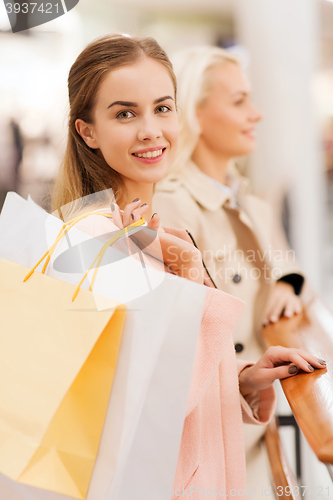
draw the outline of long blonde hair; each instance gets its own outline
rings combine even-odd
[[[95,193],[112,189],[115,199],[119,202],[124,194],[124,186],[120,175],[108,165],[99,150],[89,148],[77,131],[74,123],[79,118],[88,123],[92,123],[92,111],[96,102],[98,91],[103,80],[108,73],[117,68],[135,63],[143,56],[151,58],[162,64],[168,71],[173,83],[176,96],[177,90],[177,85],[171,62],[165,52],[153,38],[134,38],[122,35],[108,35],[95,40],[85,48],[77,58],[70,70],[68,80],[68,90],[70,109],[68,128],[68,139],[65,155],[55,182],[52,198],[52,210],[56,211],[74,201]]]
[[[178,102],[180,129],[179,145],[177,155],[175,160],[169,171],[170,174],[180,171],[182,167],[186,164],[191,157],[196,146],[200,133],[200,128],[196,112],[198,107],[205,99],[209,90],[207,74],[209,69],[217,65],[222,65],[229,63],[240,64],[239,60],[234,56],[225,50],[217,47],[209,46],[202,46],[198,47],[191,47],[183,50],[174,55],[172,62],[177,79],[178,91]]]

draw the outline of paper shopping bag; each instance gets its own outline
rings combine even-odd
[[[126,315],[115,375],[98,453],[86,500],[125,500],[142,496],[143,491],[153,491],[154,495],[148,498],[167,498],[160,492],[169,492],[173,485],[185,417],[188,394],[207,288],[190,281],[160,272],[148,265],[143,269],[140,260],[130,257],[118,260],[115,247],[107,248],[104,262],[111,262],[99,269],[93,289],[93,296],[102,296],[127,304]],[[15,193],[9,193],[0,216],[0,256],[29,268],[33,266],[54,241],[63,223],[40,208],[30,200],[24,200]],[[0,498],[6,500],[72,500],[72,496],[64,495],[13,481],[0,472]],[[64,238],[52,258],[47,270],[48,275],[75,285],[79,284],[82,274],[56,272],[52,265],[59,256],[68,249]],[[93,237],[76,225],[70,230],[69,241],[72,247]],[[89,225],[94,227],[93,236],[97,237],[94,218]],[[96,256],[103,243],[99,242],[99,248],[96,242]],[[80,290],[74,306],[84,291]]]
[[[111,310],[97,311],[93,294],[82,289],[76,300],[71,302],[75,286],[35,272],[25,284],[23,280],[30,269],[0,258],[0,315],[1,319],[0,342],[0,472],[19,482],[82,499],[86,496],[97,455],[116,366],[125,315],[125,306],[115,303]]]
[[[45,211],[30,199],[25,200],[16,193],[10,192],[7,196],[0,215],[0,257],[13,262],[32,268],[52,245],[63,225],[63,221]],[[106,253],[102,263],[103,270],[97,274],[93,290],[96,295],[95,303],[98,309],[104,309],[105,297],[110,297],[121,303],[128,303],[144,294],[149,294],[151,290],[156,289],[164,279],[164,274],[148,266],[143,266],[140,260],[129,255],[126,244],[123,240],[124,246],[112,245]],[[92,236],[81,230],[81,223],[73,227],[67,235],[59,243],[45,273],[53,277],[73,284],[78,285],[83,275],[103,245],[96,233]],[[89,251],[81,271],[62,272],[55,264],[59,256],[65,256],[69,248],[80,248],[80,252],[84,253],[86,243],[92,244],[91,256]],[[80,287],[88,289],[91,283],[92,272]],[[42,271],[43,262],[36,270]],[[107,224],[105,220],[106,229],[105,233],[108,233]],[[116,228],[110,224],[112,232]],[[140,253],[136,253],[137,258]]]

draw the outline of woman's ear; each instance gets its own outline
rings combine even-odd
[[[75,126],[76,130],[88,146],[89,147],[93,149],[97,149],[99,147],[97,141],[94,136],[94,132],[93,125],[87,123],[81,119],[77,119],[75,122]]]

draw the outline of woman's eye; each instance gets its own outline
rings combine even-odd
[[[243,104],[245,102],[244,99],[242,99],[240,100],[235,102],[235,105],[239,106]]]
[[[134,116],[133,112],[132,112],[128,110],[124,110],[117,114],[117,118],[120,119],[125,119],[132,118]]]
[[[172,110],[171,109],[170,107],[165,105],[161,105],[156,108],[156,111],[159,113],[165,113]]]

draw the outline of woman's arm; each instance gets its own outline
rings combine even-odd
[[[242,370],[239,375],[239,380],[240,392],[244,397],[254,391],[268,389],[276,379],[284,379],[296,375],[300,369],[308,373],[313,372],[315,368],[320,369],[325,367],[327,363],[323,360],[318,358],[301,349],[287,348],[280,346],[270,346],[257,363]]]

